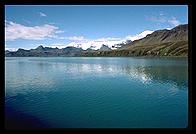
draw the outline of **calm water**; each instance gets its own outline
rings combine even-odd
[[[29,57],[31,58],[5,57],[5,95],[6,119],[10,121],[16,122],[20,120],[19,125],[21,121],[28,122],[31,120],[37,120],[41,123],[35,123],[41,127],[64,128],[111,128],[115,127],[120,128],[173,128],[186,127],[188,124],[188,63],[187,59],[177,58],[95,58],[83,58],[79,57],[67,58],[63,57],[45,58]]]

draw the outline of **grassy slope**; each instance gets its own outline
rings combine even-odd
[[[127,48],[125,49],[109,51],[101,52],[86,52],[81,55],[84,56],[179,56],[184,57],[188,56],[188,41],[181,41],[177,42],[170,42],[158,44],[148,45],[131,45]]]
[[[81,55],[84,56],[174,56],[187,57],[188,55],[188,25],[180,25],[170,30],[158,30],[152,33],[141,39],[133,41],[131,44],[128,44],[117,50],[108,51],[104,52],[93,52],[95,53],[89,52],[85,52]]]

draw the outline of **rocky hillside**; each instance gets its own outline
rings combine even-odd
[[[108,51],[113,50],[107,46],[103,44],[99,50],[100,51]]]
[[[120,48],[119,49],[105,52],[87,53],[83,53],[83,56],[184,56],[184,57],[188,56],[188,25],[186,24],[184,25],[180,25],[170,30],[165,30],[167,29],[161,30],[159,30],[152,33],[141,39],[133,41],[133,42],[127,44]]]
[[[132,44],[133,45],[145,45],[160,44],[164,43],[173,42],[188,41],[188,25],[180,25],[170,30],[165,30],[167,29],[161,30],[156,31],[151,34],[147,35],[146,37],[139,40],[134,41]],[[125,49],[129,48],[130,45],[128,45],[130,44],[126,45],[121,49]]]
[[[134,42],[130,41],[119,45],[116,50],[112,50],[112,49],[105,45],[101,45],[103,46],[98,50],[94,50],[91,48],[86,49],[88,50],[83,50],[82,48],[72,47],[67,47],[62,49],[54,48],[39,46],[37,48],[28,50],[20,49],[14,52],[6,51],[5,52],[5,56],[19,57],[32,56],[47,56],[99,56],[181,56],[185,57],[188,56],[188,25],[186,24],[184,25],[180,25],[170,30],[158,30],[152,33],[141,39],[133,41]]]

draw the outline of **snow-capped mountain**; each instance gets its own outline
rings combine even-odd
[[[154,31],[147,30],[145,31],[144,31],[138,34],[134,35],[129,35],[123,38],[102,38],[94,40],[87,39],[83,41],[76,42],[72,42],[67,45],[67,46],[71,46],[79,48],[83,48],[81,49],[86,50],[89,48],[93,50],[99,50],[102,46],[102,44],[106,45],[108,47],[113,50],[116,49],[120,48],[121,47],[126,44],[131,44],[133,40],[138,40],[147,36],[147,35],[152,33]]]
[[[154,31],[147,30],[135,35],[128,35],[124,37],[120,38],[106,37],[95,39],[90,39],[82,37],[78,38],[74,36],[75,37],[70,39],[74,40],[68,44],[57,43],[45,45],[46,47],[57,48],[61,49],[67,47],[71,46],[69,47],[82,48],[84,50],[90,49],[95,50],[99,50],[101,48],[103,44],[113,50],[116,49],[118,49],[127,44],[131,45],[132,41],[140,39],[153,32]],[[6,48],[6,50],[10,50],[17,51],[18,48]],[[32,49],[30,48],[23,48],[26,49]]]
[[[123,41],[112,41],[114,42],[110,41],[104,41],[106,42],[102,41],[98,42],[100,41],[92,41],[80,43],[77,43],[73,42],[68,45],[68,46],[72,46],[78,48],[82,48],[84,50],[88,50],[86,49],[91,50],[97,50],[101,49],[101,48],[103,45],[111,49],[112,50],[117,49],[121,47],[126,44],[131,44],[132,41],[130,40],[127,40]]]

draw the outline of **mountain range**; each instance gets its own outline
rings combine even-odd
[[[180,25],[170,30],[165,29],[161,30],[154,31],[153,33],[149,34],[145,37],[141,39],[128,43],[124,45],[118,49],[110,51],[104,52],[98,52],[94,53],[90,52],[83,53],[82,57],[83,56],[180,56],[187,57],[188,55],[188,24],[183,24],[185,25]]]
[[[112,47],[116,48],[114,49],[109,47],[105,44],[102,45],[100,49],[96,50],[95,51],[93,48],[89,48],[86,50],[81,49],[83,48],[70,46],[65,48],[60,49],[56,47],[57,48],[44,47],[41,45],[34,49],[27,50],[19,48],[17,51],[11,51],[13,52],[6,50],[5,52],[5,56],[10,57],[38,57],[67,56],[187,56],[188,54],[188,24],[183,24],[185,25],[180,25],[170,30],[165,29],[161,30],[154,31],[154,32],[141,39],[133,41],[129,40],[120,44],[114,44]]]

